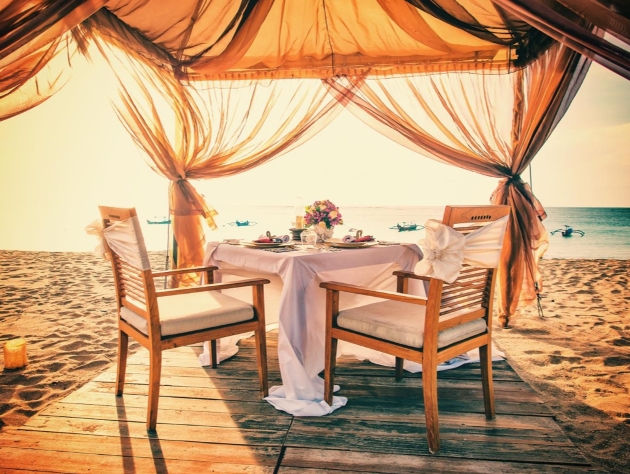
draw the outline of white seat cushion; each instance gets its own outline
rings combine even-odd
[[[423,346],[425,315],[426,307],[397,301],[385,301],[345,310],[340,312],[336,322],[340,327],[407,346],[418,348]],[[441,331],[438,335],[438,347],[441,348],[465,339],[485,332],[487,328],[485,320],[481,318]],[[457,312],[443,317],[440,320],[445,320],[457,316]]]
[[[162,336],[167,336],[216,327],[254,319],[254,311],[251,305],[235,298],[225,295],[217,291],[205,291],[196,293],[159,297],[158,302]],[[124,306],[120,312],[121,318],[144,334],[148,334],[147,328],[148,322],[141,316]]]

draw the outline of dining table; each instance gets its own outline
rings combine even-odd
[[[318,375],[324,368],[325,336],[325,290],[318,286],[322,281],[333,281],[392,291],[396,290],[396,278],[392,273],[397,270],[412,271],[423,255],[418,245],[411,243],[376,243],[348,248],[336,248],[326,245],[308,246],[287,244],[273,248],[259,248],[249,242],[227,241],[206,243],[204,265],[216,265],[215,282],[226,282],[244,278],[261,277],[269,279],[271,283],[265,286],[265,313],[267,329],[278,329],[278,356],[282,385],[271,387],[266,400],[277,408],[297,416],[323,416],[346,404],[346,397],[335,396],[331,407],[323,400],[324,390],[323,379]],[[343,342],[337,353],[388,365],[394,365],[393,357]],[[241,336],[222,339],[219,343],[219,361],[238,352],[236,343]],[[340,308],[345,309],[375,302],[375,298],[348,294],[340,302]],[[232,289],[224,293],[251,303],[251,292],[246,289]],[[419,280],[409,287],[412,294],[424,295],[426,290]],[[209,345],[205,343],[204,352],[198,357],[202,365],[210,365]]]

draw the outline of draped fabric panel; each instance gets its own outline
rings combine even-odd
[[[49,98],[63,86],[70,78],[68,59],[64,58],[65,44],[60,38],[47,44],[14,62],[0,71],[0,121],[7,119],[26,111],[40,104]]]
[[[190,180],[219,178],[240,173],[262,164],[300,145],[331,121],[349,99],[338,94],[332,98],[321,81],[219,81],[182,84],[167,67],[157,67],[153,57],[148,59],[120,47],[126,41],[133,41],[132,36],[112,40],[114,30],[108,29],[102,34],[96,21],[86,34],[95,42],[120,81],[120,101],[115,105],[118,115],[138,146],[146,152],[152,169],[170,181],[169,201],[174,233],[178,246],[177,266],[181,268],[202,265],[205,240],[202,222],[206,222],[211,229],[216,227],[214,217],[217,213],[194,188]],[[353,94],[351,88],[343,94]]]
[[[630,45],[630,3],[623,0],[614,0],[605,2],[596,0],[549,0],[544,2],[521,0],[492,0],[499,6],[522,19],[549,36],[630,80],[630,52],[617,46],[603,38],[603,33],[607,32]],[[597,26],[596,30],[591,29],[593,24]]]
[[[41,48],[48,43],[58,38],[102,7],[107,0],[9,0],[5,0],[0,3],[0,65],[3,67],[21,57]]]
[[[561,4],[581,17],[619,39],[627,44],[630,44],[630,4],[625,0],[556,0]]]
[[[541,222],[546,216],[542,207],[520,175],[538,152],[565,112],[578,89],[590,62],[572,50],[561,45],[557,45],[528,67],[508,75],[450,73],[392,78],[368,78],[347,108],[369,125],[402,145],[439,161],[489,176],[502,178],[491,199],[494,204],[510,204],[512,211],[499,272],[499,318],[505,326],[516,311],[519,295],[526,304],[536,297],[536,284],[541,291],[542,283],[538,269],[538,260],[547,248],[547,234]],[[353,77],[342,77],[325,81],[329,88],[337,93],[356,84]],[[417,184],[422,187],[422,178]]]
[[[60,89],[71,77],[70,60],[76,52],[77,45],[68,31],[96,11],[104,4],[106,0],[70,0],[63,2],[51,0],[30,1],[22,0],[0,1],[0,121],[7,119],[26,111],[42,103]]]

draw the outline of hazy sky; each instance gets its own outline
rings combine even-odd
[[[168,182],[154,173],[145,163],[143,153],[135,146],[113,111],[97,71],[79,70],[73,80],[58,94],[35,109],[0,123],[0,221],[4,230],[0,235],[0,249],[67,249],[63,242],[68,236],[83,232],[83,226],[96,217],[98,204],[134,206],[144,215],[165,214]],[[293,205],[297,195],[306,202],[327,197],[340,206],[369,205],[439,206],[447,204],[486,204],[497,183],[496,179],[478,175],[433,161],[398,145],[373,131],[347,112],[343,112],[332,124],[309,142],[272,162],[237,176],[194,183],[220,213],[222,205]],[[594,63],[569,111],[533,162],[533,190],[544,206],[630,207],[630,82]]]

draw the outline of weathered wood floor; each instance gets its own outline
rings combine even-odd
[[[420,375],[409,376],[401,383],[394,382],[393,370],[354,361],[340,361],[336,380],[349,400],[347,406],[324,418],[295,418],[259,400],[252,341],[242,341],[239,354],[215,370],[200,368],[196,360],[201,347],[188,347],[165,352],[157,435],[148,436],[145,427],[148,364],[145,350],[133,356],[129,364],[124,397],[114,397],[115,366],[64,399],[52,405],[20,427],[0,431],[0,472],[129,473],[298,473],[311,474],[328,472],[369,473],[467,472],[472,473],[570,473],[594,470],[575,446],[565,436],[539,398],[504,361],[494,364],[497,417],[492,422],[484,418],[479,369],[473,364],[440,373],[440,413],[442,448],[438,456],[427,454]],[[280,382],[276,351],[276,332],[269,334],[270,386]]]

